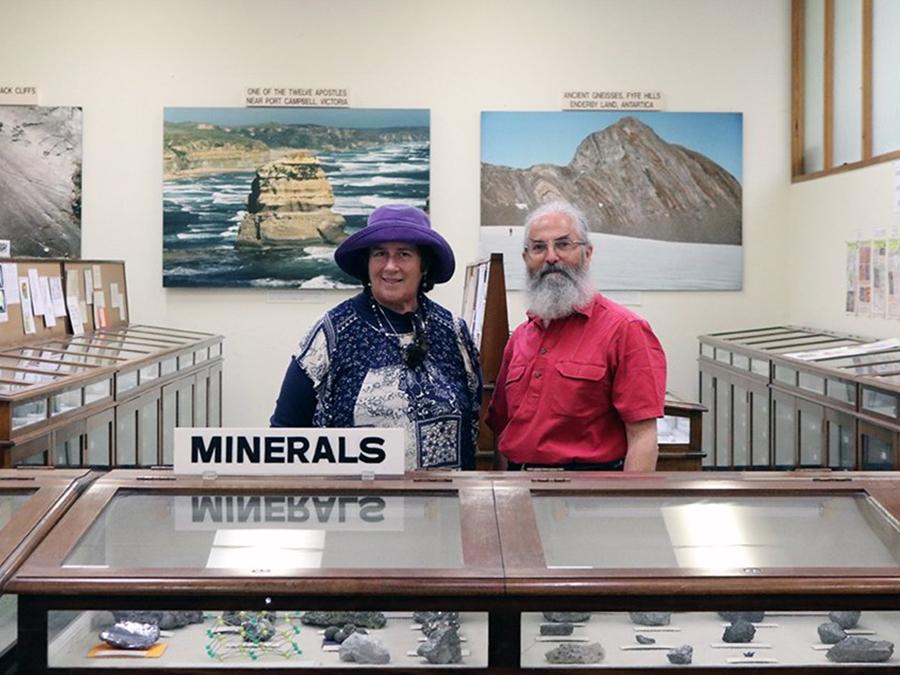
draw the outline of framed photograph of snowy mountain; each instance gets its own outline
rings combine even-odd
[[[561,198],[585,213],[594,249],[592,272],[599,290],[738,290],[742,288],[742,113],[592,112],[483,112],[481,122],[481,255],[503,252],[507,287],[520,289],[525,287],[525,268],[522,260],[524,220],[529,212],[544,202]]]
[[[430,111],[417,109],[207,108],[166,108],[164,112],[163,251],[163,285],[169,287],[346,288],[360,285],[334,264],[333,250],[349,235],[363,227],[370,212],[385,203],[402,203],[427,208],[430,184]]]
[[[50,107],[23,105],[2,105],[0,109],[0,239],[10,241],[9,255],[23,257],[52,257],[79,258],[81,249],[82,155],[82,109],[78,107]]]

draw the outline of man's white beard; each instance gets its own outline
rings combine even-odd
[[[528,270],[526,281],[526,291],[529,311],[546,321],[555,320],[572,314],[577,308],[586,306],[592,299],[595,292],[589,278],[589,269],[588,264],[568,265],[561,262],[553,265],[546,263],[536,271]]]

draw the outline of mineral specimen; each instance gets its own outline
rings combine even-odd
[[[829,618],[832,622],[837,623],[842,629],[848,629],[856,627],[861,616],[861,611],[833,611],[829,613]]]
[[[132,611],[112,611],[116,622],[133,622],[159,625],[160,630],[170,630],[183,627],[190,624],[203,623],[203,614],[202,610],[190,611],[147,611],[136,610]]]
[[[337,626],[328,626],[324,631],[324,639],[327,641],[335,641],[335,637],[337,633],[342,629]]]
[[[275,630],[272,622],[262,617],[254,617],[242,622],[240,634],[245,642],[252,642],[256,643],[269,641],[275,634]]]
[[[383,628],[387,622],[382,612],[367,611],[307,611],[301,617],[301,624],[328,627],[326,626],[351,624],[368,628]]]
[[[756,630],[752,623],[739,619],[726,628],[722,637],[723,642],[730,643],[746,643],[752,641],[755,634]]]
[[[669,625],[671,617],[671,613],[667,612],[629,612],[630,620],[636,624],[646,626],[662,626]]]
[[[546,620],[550,622],[565,623],[581,623],[589,621],[591,616],[591,612],[543,612],[543,615]]]
[[[226,625],[233,626],[240,626],[245,622],[260,619],[264,619],[271,623],[275,623],[276,619],[276,613],[272,611],[265,611],[261,612],[241,610],[242,611],[225,611],[222,615],[222,620]]]
[[[676,665],[688,665],[692,663],[692,656],[693,650],[692,646],[686,644],[667,652],[667,657],[670,663]]]
[[[355,632],[340,644],[339,655],[341,661],[353,662],[361,664],[385,664],[390,662],[390,655],[388,651],[380,641],[372,636]]]
[[[638,643],[642,645],[651,645],[656,643],[656,640],[654,638],[646,636],[640,634],[636,634],[635,638]]]
[[[336,642],[341,643],[348,638],[351,634],[356,633],[367,634],[367,630],[365,628],[357,627],[352,624],[347,624],[335,631],[333,634],[331,639]]]
[[[436,621],[441,621],[445,620],[458,622],[459,616],[459,612],[444,612],[418,611],[413,613],[413,621],[421,624],[432,623]]]
[[[157,624],[124,621],[117,623],[100,633],[99,638],[111,646],[119,649],[134,650],[141,650],[146,649],[156,643],[160,636],[160,630]]]
[[[600,643],[589,643],[585,644],[577,643],[564,643],[547,652],[544,656],[549,663],[560,664],[582,664],[599,663],[604,659],[605,655],[604,649]]]
[[[552,636],[567,636],[573,633],[574,626],[570,623],[542,623],[540,627],[540,635],[545,636],[551,635]]]
[[[855,636],[849,636],[826,651],[826,656],[830,661],[838,663],[846,663],[863,662],[870,663],[887,661],[893,655],[894,643],[887,641],[873,641],[863,637]]]
[[[739,619],[752,623],[759,623],[763,621],[765,616],[765,612],[760,611],[734,612],[722,611],[717,613],[724,619],[732,623],[736,622]]]
[[[825,644],[836,644],[848,636],[847,635],[843,628],[838,624],[834,622],[825,622],[818,626],[817,631],[821,642]]]
[[[418,647],[417,654],[426,658],[430,664],[439,664],[460,663],[462,659],[462,653],[457,629],[453,625],[448,624],[434,631],[429,637],[427,641]]]

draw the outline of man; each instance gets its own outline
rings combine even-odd
[[[584,215],[566,202],[554,202],[538,208],[526,219],[524,260],[527,272],[528,320],[515,330],[505,349],[487,421],[498,438],[498,447],[513,470],[550,467],[563,469],[654,471],[657,457],[656,419],[664,413],[666,363],[663,348],[645,320],[594,291],[588,275],[593,251]]]

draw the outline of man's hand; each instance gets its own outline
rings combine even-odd
[[[654,418],[631,423],[625,423],[625,428],[627,443],[627,449],[624,466],[624,472],[644,472],[655,471],[658,453],[657,434],[657,422]]]

